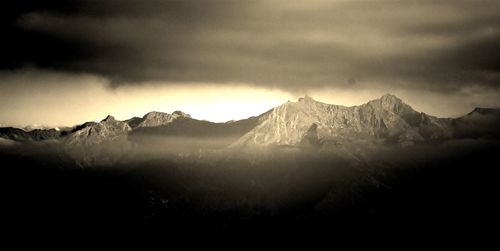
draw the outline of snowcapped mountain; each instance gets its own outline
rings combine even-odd
[[[447,138],[451,137],[451,120],[438,118],[422,113],[417,112],[394,95],[387,94],[360,106],[353,106],[349,107],[318,102],[308,96],[301,98],[296,102],[288,102],[271,110],[268,114],[262,117],[259,124],[232,145],[236,146],[299,145],[304,143],[319,144],[330,141],[340,141],[361,138],[381,139],[406,144],[416,141]]]

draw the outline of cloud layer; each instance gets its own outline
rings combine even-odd
[[[53,1],[51,5],[28,1],[6,9],[3,22],[8,35],[2,47],[6,52],[1,64],[3,70],[29,66],[75,73],[90,73],[109,78],[114,86],[146,82],[209,82],[221,84],[239,82],[294,91],[328,87],[354,89],[358,88],[409,89],[428,90],[434,92],[455,92],[470,88],[485,88],[497,91],[500,78],[500,13],[500,1],[473,1],[457,0],[435,1],[399,1],[391,0],[369,1],[286,1],[282,0],[224,1],[220,0],[198,1],[113,1],[79,0],[70,4],[65,1]]]

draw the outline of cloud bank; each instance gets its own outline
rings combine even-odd
[[[371,1],[287,1],[281,0],[227,1],[219,0],[197,1],[114,1],[78,0],[70,4],[65,1],[52,1],[49,5],[38,1],[24,1],[4,9],[3,25],[8,35],[2,46],[6,52],[1,65],[2,69],[14,69],[27,66],[76,73],[90,73],[109,78],[114,86],[156,81],[167,83],[211,82],[220,84],[240,82],[267,87],[276,87],[294,92],[327,87],[350,89],[375,87],[387,89],[400,88],[426,90],[434,92],[454,92],[473,87],[487,88],[497,91],[500,78],[500,13],[500,2],[484,0],[406,1],[387,0]]]

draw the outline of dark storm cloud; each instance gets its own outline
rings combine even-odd
[[[377,86],[427,89],[435,91],[457,91],[472,85],[497,89],[500,78],[500,57],[498,47],[500,43],[500,1],[391,1],[387,0],[377,1],[217,1],[79,1],[55,1],[48,5],[35,2],[4,10],[9,13],[3,20],[9,35],[2,48],[6,51],[1,63],[2,68],[19,68],[27,65],[48,69],[98,74],[110,78],[115,85],[148,81],[183,82],[241,82],[294,90],[316,87],[366,87]]]

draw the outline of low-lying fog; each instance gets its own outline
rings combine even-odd
[[[130,224],[143,223],[153,226],[175,226],[179,229],[188,229],[194,225],[202,228],[217,229],[304,230],[303,226],[330,226],[334,229],[365,227],[371,228],[378,224],[393,227],[425,226],[433,224],[452,229],[461,223],[474,224],[477,218],[486,219],[490,217],[488,204],[493,203],[497,184],[493,179],[500,141],[484,139],[457,140],[432,144],[404,147],[358,142],[326,148],[300,147],[271,147],[252,150],[226,147],[231,138],[201,139],[172,137],[158,138],[140,137],[95,148],[84,149],[78,154],[68,152],[64,145],[56,141],[24,143],[1,142],[0,148],[3,184],[9,193],[4,202],[9,212],[9,219],[21,225],[60,224],[72,227],[89,224]]]

